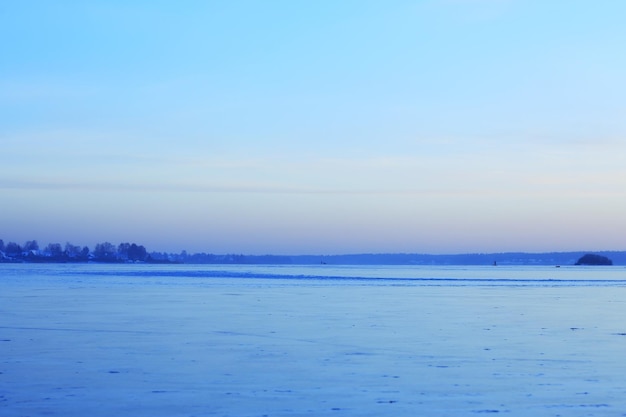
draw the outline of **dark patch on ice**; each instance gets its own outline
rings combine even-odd
[[[501,410],[493,409],[486,409],[482,410],[474,410],[471,412],[476,413],[499,413],[500,411]]]
[[[157,394],[163,393],[167,393],[169,391],[163,390],[153,390],[150,392]]]
[[[217,334],[228,335],[241,336],[246,334],[236,332],[228,331],[213,331],[213,333]]]
[[[107,373],[114,374],[119,374],[120,372],[121,371],[111,370]]]
[[[5,342],[9,342],[12,340],[10,339],[0,339],[0,341]]]
[[[574,331],[579,330],[583,330],[584,328],[575,327],[571,327],[570,330]]]
[[[622,336],[626,336],[626,332],[621,332],[617,333],[614,333],[614,335]]]
[[[378,400],[377,403],[382,404],[391,404],[396,403],[399,401],[395,400]]]

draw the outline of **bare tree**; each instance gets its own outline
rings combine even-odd
[[[31,240],[26,242],[23,248],[23,251],[27,252],[34,251],[39,251],[39,246],[37,241],[35,240]]]
[[[46,246],[46,247],[44,251],[45,255],[49,257],[57,259],[63,257],[63,249],[60,243],[51,243]]]
[[[117,251],[115,246],[109,242],[103,242],[105,243],[100,243],[96,245],[93,253],[96,260],[104,262],[110,262],[117,261]]]

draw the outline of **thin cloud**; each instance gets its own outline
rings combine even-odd
[[[54,191],[97,192],[131,192],[154,193],[235,193],[258,194],[311,195],[356,195],[417,196],[460,196],[487,197],[511,195],[541,195],[554,197],[555,193],[561,195],[615,195],[614,189],[610,187],[578,189],[571,183],[567,184],[557,181],[546,181],[540,184],[531,182],[525,190],[503,190],[484,187],[460,187],[438,188],[434,187],[414,188],[363,188],[359,189],[302,187],[277,184],[245,183],[227,184],[160,183],[104,182],[89,181],[33,180],[22,180],[0,179],[0,189],[11,190]]]

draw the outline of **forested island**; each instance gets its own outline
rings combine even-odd
[[[411,253],[323,255],[254,255],[232,254],[188,253],[184,250],[179,253],[149,251],[141,244],[124,242],[117,245],[108,242],[98,243],[92,248],[71,244],[51,243],[41,247],[35,239],[21,244],[10,242],[6,243],[0,238],[0,263],[86,263],[90,262],[107,263],[175,263],[198,264],[279,264],[306,265],[318,264],[339,265],[533,265],[626,265],[626,251],[574,252],[528,253],[523,252],[456,254],[440,255]]]
[[[613,265],[612,260],[605,256],[594,254],[586,254],[577,261],[575,265],[581,265],[604,266],[608,266]]]

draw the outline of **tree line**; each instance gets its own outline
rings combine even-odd
[[[106,242],[96,244],[92,250],[86,246],[74,245],[68,242],[64,245],[57,243],[51,243],[41,247],[36,240],[30,240],[21,245],[15,242],[6,243],[0,238],[0,263],[18,262],[41,263],[69,263],[92,262],[117,263],[138,262],[172,264],[190,263],[195,264],[291,264],[291,257],[270,255],[254,256],[239,254],[229,254],[221,255],[202,253],[189,254],[184,249],[181,253],[150,252],[142,245],[127,242],[116,245]]]
[[[184,249],[181,253],[147,252],[144,246],[133,243],[122,243],[115,245],[108,242],[96,244],[93,250],[86,246],[77,246],[68,242],[64,245],[54,242],[42,247],[34,239],[21,245],[14,242],[6,243],[0,238],[0,263],[5,262],[96,262],[117,263],[136,262],[174,264],[188,263],[193,264],[282,264],[305,265],[318,264],[353,265],[491,265],[494,261],[499,265],[587,265],[626,265],[626,251],[607,251],[596,254],[584,254],[586,252],[512,253],[432,255],[411,253],[332,255],[295,255],[291,256],[196,253],[188,253]]]
[[[0,262],[107,262],[111,263],[134,262],[152,262],[153,260],[144,246],[133,243],[121,243],[117,246],[109,242],[97,243],[92,251],[88,246],[82,246],[74,245],[68,242],[64,245],[57,243],[50,243],[42,248],[36,240],[31,240],[21,245],[15,242],[10,242],[6,243],[0,238]]]

